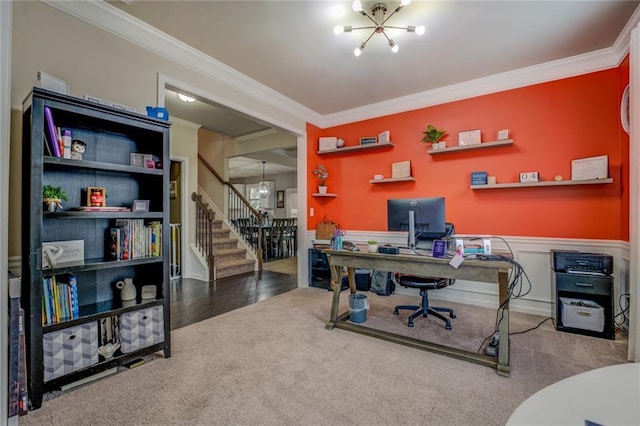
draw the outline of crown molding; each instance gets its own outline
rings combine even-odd
[[[209,78],[235,90],[302,120],[315,122],[321,120],[320,114],[243,74],[181,41],[103,1],[65,0],[40,0],[45,4],[132,43],[193,71],[197,72]]]
[[[473,80],[326,115],[322,115],[243,74],[192,47],[103,1],[59,0],[40,0],[48,5],[168,59],[186,68],[197,72],[293,116],[321,128],[325,128],[479,96],[604,70],[618,66],[628,53],[631,31],[640,21],[640,7],[636,9],[612,47],[580,55]]]

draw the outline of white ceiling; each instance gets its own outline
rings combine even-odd
[[[611,48],[640,3],[636,1],[423,1],[415,0],[392,17],[386,24],[395,26],[426,25],[425,35],[388,30],[401,49],[392,54],[383,35],[375,33],[360,57],[353,56],[353,50],[370,35],[364,30],[334,36],[333,27],[337,25],[366,26],[370,21],[351,9],[351,1],[158,1],[136,0],[129,4],[119,1],[109,2],[114,6],[188,44],[243,74],[265,85],[321,115],[333,114],[430,90]],[[208,126],[219,126],[212,129],[231,136],[242,134],[243,119],[225,117],[216,124],[201,117],[190,118],[172,114]],[[374,2],[363,1],[363,7],[369,10]],[[250,126],[261,128],[253,123],[245,123],[250,134]],[[399,3],[388,1],[389,10]]]

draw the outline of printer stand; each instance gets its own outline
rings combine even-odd
[[[562,331],[615,340],[614,309],[613,277],[609,275],[596,275],[553,271],[553,277],[556,291],[555,300],[556,307],[555,311],[556,315],[556,329]],[[563,322],[561,298],[568,298],[593,301],[599,305],[604,309],[604,328],[602,332],[594,331],[577,327],[567,327]]]

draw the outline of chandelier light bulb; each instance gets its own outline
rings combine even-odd
[[[355,49],[354,50],[354,54],[357,58],[358,57],[361,55],[362,51],[363,50],[359,47]]]
[[[411,2],[411,0],[401,0],[401,2],[400,2],[402,6],[406,6],[410,4]]]
[[[339,26],[335,26],[333,31],[335,35],[338,35],[343,33],[344,31],[344,26],[337,25]]]
[[[354,0],[353,4],[352,2],[352,7],[353,11],[357,12],[361,12],[363,9],[362,10],[362,5],[360,1],[358,0]]]
[[[415,28],[415,30],[416,34],[421,35],[423,35],[425,32],[425,26],[423,25],[421,25]]]
[[[391,47],[391,51],[394,53],[397,53],[399,49],[399,47],[394,41],[390,39],[389,42],[389,46]]]

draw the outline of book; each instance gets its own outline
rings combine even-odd
[[[61,154],[58,142],[56,128],[53,119],[51,109],[47,106],[44,107],[45,119],[45,133],[47,136],[53,156],[57,157],[61,157]]]

